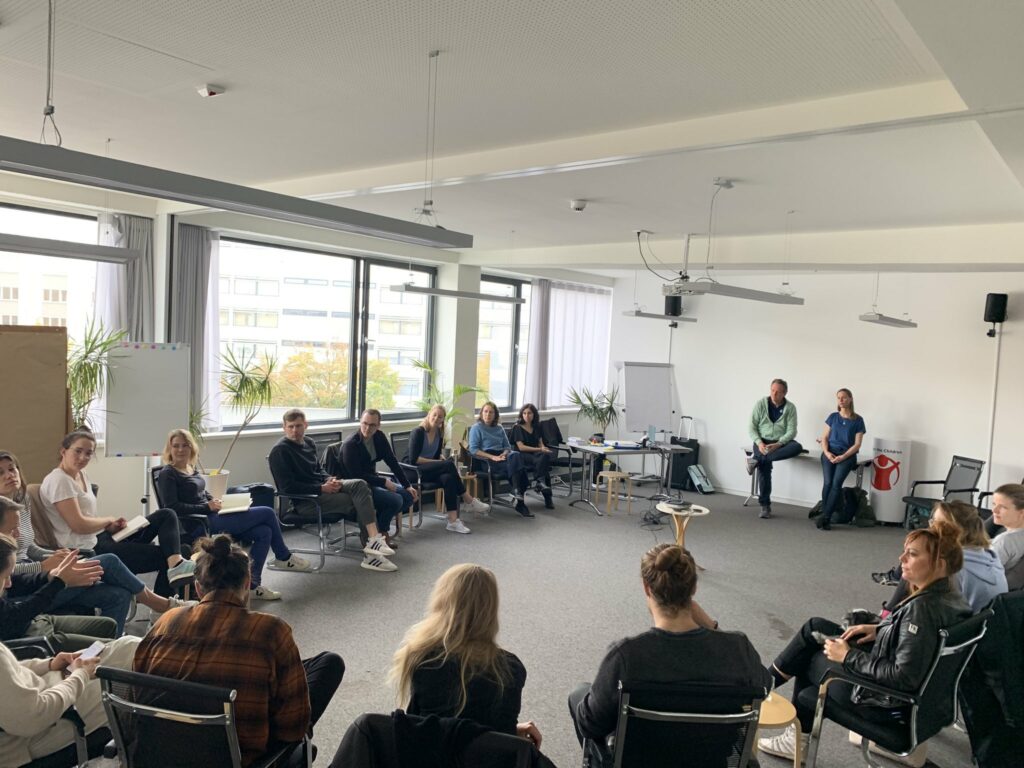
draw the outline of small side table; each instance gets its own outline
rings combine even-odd
[[[706,507],[693,504],[687,509],[676,509],[668,502],[661,502],[655,506],[658,511],[672,516],[676,537],[676,544],[685,549],[686,547],[685,541],[686,529],[693,518],[710,514],[710,510]],[[699,570],[705,570],[702,566],[697,565]]]
[[[779,729],[788,727],[791,723],[795,724],[796,730],[796,739],[793,768],[801,768],[803,757],[801,747],[801,741],[802,731],[795,707],[790,701],[773,691],[761,704],[758,728]],[[757,750],[757,741],[755,737],[754,749]]]

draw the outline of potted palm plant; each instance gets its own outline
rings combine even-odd
[[[227,490],[229,471],[225,468],[231,453],[241,434],[256,418],[264,406],[268,405],[273,397],[274,389],[273,375],[276,367],[276,359],[265,356],[258,362],[254,353],[236,355],[229,348],[220,357],[222,371],[220,385],[225,404],[235,409],[241,414],[242,418],[222,462],[220,467],[206,474],[207,490],[216,498],[223,498]]]
[[[109,353],[127,338],[126,330],[107,330],[102,321],[91,319],[84,330],[81,341],[70,341],[67,364],[67,381],[71,410],[72,427],[92,427],[90,410],[110,380],[112,374]]]
[[[600,426],[600,432],[591,436],[591,442],[603,442],[605,438],[605,432],[610,424],[617,424],[618,414],[615,402],[618,396],[618,388],[614,387],[607,393],[600,392],[595,393],[584,386],[580,391],[571,387],[568,393],[569,401],[574,405],[578,407],[577,420],[584,418]]]
[[[467,385],[455,384],[451,390],[444,389],[442,383],[442,374],[423,360],[414,360],[412,365],[428,374],[428,385],[423,397],[414,403],[416,408],[423,411],[428,411],[434,404],[441,404],[447,412],[446,427],[449,437],[454,434],[458,424],[468,423],[468,413],[457,406],[458,401],[465,395],[471,393],[487,395],[487,391],[480,387]]]

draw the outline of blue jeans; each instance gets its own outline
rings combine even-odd
[[[842,493],[843,483],[857,463],[857,453],[834,465],[823,453],[821,457],[823,476],[822,505],[822,517],[825,522],[830,522]]]
[[[254,506],[244,511],[222,515],[218,514],[208,516],[211,533],[226,533],[236,540],[251,542],[251,587],[261,586],[262,572],[268,555],[272,548],[277,561],[289,560],[291,552],[284,541],[277,516],[270,507]]]
[[[752,457],[756,460],[759,479],[759,503],[762,507],[770,506],[772,486],[772,469],[775,462],[786,460],[798,455],[803,451],[802,447],[797,441],[793,440],[766,454],[761,453],[756,443],[754,443]]]
[[[90,587],[76,587],[66,588],[57,593],[51,606],[54,613],[85,608],[89,610],[100,609],[100,614],[114,619],[117,624],[118,637],[122,634],[130,607],[132,596],[145,590],[145,584],[128,569],[116,555],[102,554],[87,559],[98,561],[103,569],[103,576],[100,582]]]
[[[404,488],[396,485],[396,492],[388,491],[384,486],[369,486],[376,514],[376,520],[379,533],[389,532],[391,522],[397,514],[413,505],[414,501],[411,494]]]

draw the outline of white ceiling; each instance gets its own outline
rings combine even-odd
[[[878,117],[846,106],[874,94],[915,93],[937,83],[953,86],[970,109],[1024,104],[1015,29],[1024,29],[1024,6],[991,0],[974,1],[968,14],[958,0],[568,0],[435,0],[413,3],[403,0],[62,0],[58,5],[55,93],[56,119],[70,148],[241,183],[262,184],[338,174],[338,181],[308,186],[321,200],[409,219],[423,198],[419,190],[366,195],[376,183],[414,184],[422,180],[428,50],[440,48],[436,149],[441,179],[449,157],[475,157],[482,172],[500,156],[500,167],[521,171],[534,166],[533,145],[562,141],[542,171],[497,179],[460,172],[433,193],[440,224],[476,235],[478,249],[627,241],[642,227],[666,238],[705,230],[712,176],[729,176],[741,183],[720,197],[716,233],[746,234],[781,231],[787,222],[794,231],[925,226],[1024,220],[1024,141],[1014,128],[1023,118],[943,124],[695,152],[694,143],[682,121],[715,120],[752,138],[799,132],[802,104],[825,105],[802,127],[812,131],[827,119],[835,129]],[[38,139],[44,97],[45,1],[0,0],[0,135]],[[638,150],[627,141],[610,139],[603,150],[630,162],[554,173],[560,160],[578,161],[571,148],[598,133],[660,130],[667,137],[657,153]],[[203,81],[227,86],[225,95],[201,100],[194,87]],[[786,121],[754,124],[746,116],[772,109],[788,114]],[[990,52],[993,29],[1000,44],[1017,52],[1007,59]],[[568,210],[571,196],[593,200],[583,214]],[[883,108],[899,118],[916,106],[896,103]],[[920,114],[945,110],[922,104]]]

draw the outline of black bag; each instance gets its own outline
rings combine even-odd
[[[842,488],[839,503],[831,521],[838,524],[850,524],[860,527],[873,527],[876,523],[874,512],[869,502],[867,492],[860,488]]]
[[[241,493],[249,493],[252,506],[263,506],[274,508],[275,496],[275,490],[273,486],[266,483],[254,483],[245,485],[229,487],[226,492],[230,494]]]
[[[692,438],[692,417],[683,416],[683,420],[688,422],[689,426],[686,437],[671,437],[671,444],[690,448],[690,452],[686,453],[681,452],[672,454],[670,487],[674,489],[680,489],[694,492],[698,490],[690,475],[689,468],[699,463],[699,455],[700,445],[698,440]]]

